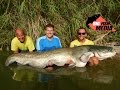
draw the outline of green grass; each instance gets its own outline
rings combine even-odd
[[[87,28],[85,24],[87,17],[91,16],[95,14],[100,14],[107,20],[111,21],[112,24],[116,30],[116,32],[115,33],[111,33],[104,38],[105,39],[100,42],[102,43],[107,42],[118,41],[119,43],[120,39],[120,14],[120,1],[118,0],[1,0],[0,3],[0,37],[3,37],[1,38],[0,39],[0,45],[10,45],[11,41],[14,36],[14,32],[17,27],[23,28],[25,30],[26,34],[31,36],[35,42],[38,37],[44,35],[44,31],[43,28],[47,23],[51,23],[55,25],[56,34],[61,40],[63,47],[69,47],[70,42],[76,38],[76,29],[77,29],[81,26],[82,26],[88,30],[89,34],[89,39],[94,40],[96,39],[99,34],[102,34],[99,32],[95,32]]]

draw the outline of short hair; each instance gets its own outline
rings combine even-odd
[[[80,29],[84,29],[86,34],[87,32],[87,30],[85,28],[81,27],[77,29],[77,34],[78,34]]]
[[[47,27],[52,27],[54,30],[54,25],[49,23],[50,24],[48,24],[44,27],[45,31]]]

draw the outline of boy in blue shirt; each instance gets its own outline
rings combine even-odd
[[[60,40],[57,36],[54,35],[55,31],[54,33],[54,25],[50,24],[47,24],[45,27],[45,36],[39,37],[36,42],[36,48],[38,52],[41,52],[48,51],[60,48],[62,48]],[[53,70],[53,67],[50,67],[54,64],[50,61],[48,63],[48,67],[45,68],[49,71]]]
[[[38,38],[36,42],[36,47],[37,51],[41,52],[48,51],[60,48],[62,47],[61,44],[60,39],[56,36],[53,34],[55,33],[54,30],[54,25],[50,24],[47,24],[45,27],[45,33],[46,35]]]

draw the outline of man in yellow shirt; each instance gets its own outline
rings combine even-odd
[[[11,50],[15,53],[19,53],[21,51],[27,51],[31,52],[35,49],[32,39],[28,36],[26,36],[23,30],[18,28],[17,30],[16,28],[15,35],[16,37],[13,38],[11,42]]]
[[[78,39],[75,40],[70,43],[70,47],[72,47],[84,45],[94,45],[94,42],[90,40],[87,39],[86,36],[87,38],[87,33],[85,29],[79,28],[77,32]]]
[[[83,28],[79,28],[77,31],[77,38],[79,38],[75,40],[70,43],[70,47],[74,47],[84,45],[94,45],[94,42],[90,40],[89,40],[85,37],[87,37],[87,31]],[[98,58],[94,56],[93,57],[92,56],[88,62],[90,66],[97,65],[99,62]]]

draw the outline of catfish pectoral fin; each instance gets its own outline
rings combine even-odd
[[[82,63],[87,63],[89,61],[90,57],[93,57],[95,55],[91,52],[87,52],[82,55],[81,56],[79,59],[80,59],[80,61],[84,62]]]

